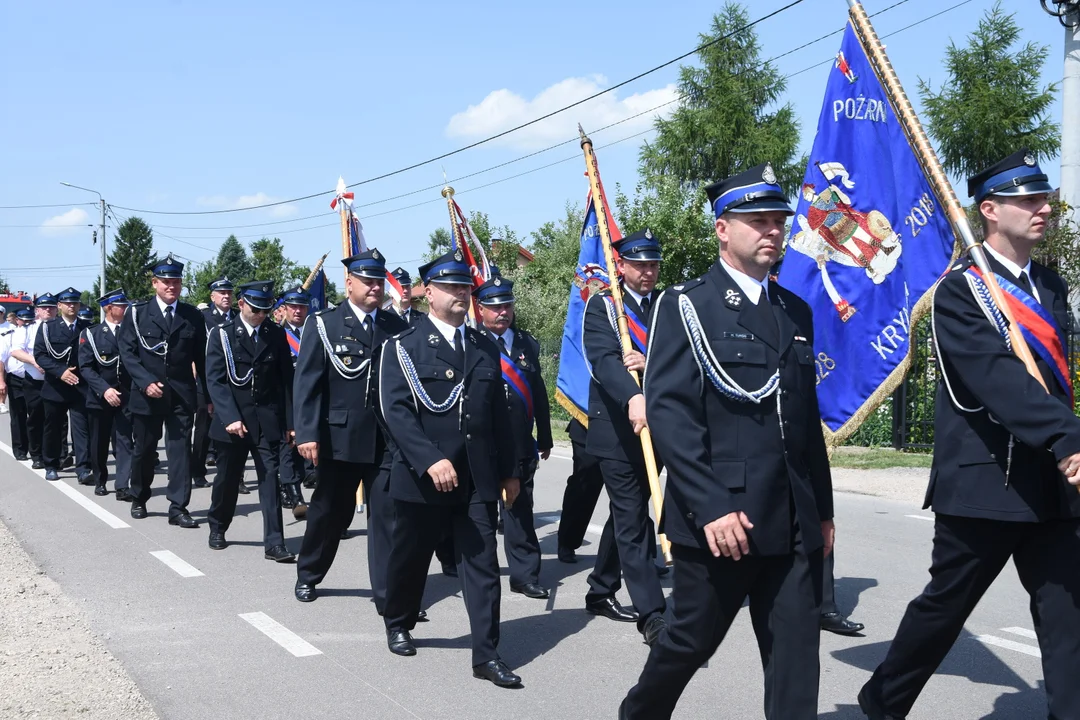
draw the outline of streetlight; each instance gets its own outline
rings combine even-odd
[[[106,286],[106,203],[101,195],[98,191],[61,181],[62,185],[72,188],[94,193],[98,196],[100,204],[101,216],[101,255],[100,266],[99,289],[100,294],[104,295],[108,290]],[[100,318],[104,322],[104,308],[99,308]]]

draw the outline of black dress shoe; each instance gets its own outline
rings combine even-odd
[[[205,463],[206,467],[216,467],[217,463],[217,459],[215,454],[209,453],[208,452]]]
[[[294,590],[294,595],[298,601],[307,603],[315,600],[318,596],[315,584],[303,583],[298,581],[295,585]]]
[[[96,485],[94,492],[95,496],[105,496],[109,494],[106,485],[102,484],[98,484],[100,485]]]
[[[846,618],[838,612],[823,613],[820,618],[820,625],[822,629],[836,634],[848,636],[856,635],[864,629],[864,624],[851,621]]]
[[[600,600],[594,601],[587,601],[585,608],[587,612],[621,622],[636,622],[639,617],[637,612],[623,608],[614,597],[607,597]]]
[[[227,544],[224,533],[211,531],[209,535],[208,545],[210,549],[217,550],[221,550],[226,548]]]
[[[905,720],[905,716],[893,715],[888,714],[884,709],[879,699],[875,697],[868,684],[863,686],[858,695],[858,704],[863,713],[871,720]]]
[[[418,610],[417,622],[428,622],[428,613],[424,610]]]
[[[500,660],[493,660],[473,667],[473,674],[474,678],[483,679],[488,680],[497,686],[502,687],[515,687],[521,685],[521,678],[515,674]]]
[[[577,557],[574,549],[560,546],[558,547],[557,556],[559,561],[564,563],[571,564],[577,563]]]
[[[290,563],[296,561],[296,555],[292,553],[283,545],[275,545],[265,551],[264,555],[265,559],[272,560],[279,563]]]
[[[48,469],[50,470],[46,470],[45,477],[46,481],[54,481],[59,480],[59,474],[57,470],[53,469]]]
[[[147,517],[147,512],[145,504],[133,500],[132,503],[130,513],[131,517],[135,519],[142,519]]]
[[[447,563],[442,563],[442,574],[448,577],[454,578],[458,578],[458,571],[455,565]]]
[[[75,459],[73,454],[67,454],[61,462],[61,469],[68,469],[75,466]]]
[[[671,570],[667,565],[655,565],[656,571],[658,577],[662,578],[666,577],[670,574]]]
[[[90,485],[95,485],[96,483],[93,473],[87,472],[77,472],[77,480],[79,485],[89,486]]]
[[[667,625],[666,621],[661,614],[656,614],[649,618],[646,622],[642,631],[645,645],[652,647],[659,638],[662,632],[666,629]]]
[[[175,525],[187,529],[194,529],[199,527],[199,522],[195,520],[185,511],[175,516],[171,516],[168,521],[170,525]]]
[[[284,485],[279,488],[279,501],[282,508],[291,510],[291,509],[295,508],[296,504],[289,494],[285,489]]]
[[[250,494],[251,491],[247,488],[243,481],[241,481],[238,486],[238,494]]]
[[[26,454],[17,454],[14,456],[17,461],[25,461],[29,459],[29,456]]]
[[[205,477],[193,477],[193,488],[203,489],[211,487],[211,484],[207,481]]]
[[[303,487],[309,489],[313,489],[316,487],[317,479],[317,472],[311,472],[305,476],[303,483]]]
[[[409,632],[404,630],[388,631],[387,636],[388,649],[394,654],[401,656],[412,656],[416,655],[416,648]]]
[[[293,517],[297,520],[301,520],[306,519],[308,508],[307,504],[301,500],[292,510]]]
[[[126,488],[116,489],[115,497],[117,501],[124,502],[132,502],[133,498]]]
[[[521,585],[515,585],[511,584],[510,588],[512,592],[525,595],[527,597],[535,599],[545,599],[549,597],[549,591],[536,583],[528,583]]]
[[[44,464],[42,460],[38,459],[32,461],[31,469],[44,469]]]

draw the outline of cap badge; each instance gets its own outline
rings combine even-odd
[[[463,256],[461,251],[460,250],[456,250],[453,256],[456,261],[461,262],[463,261]]]
[[[377,249],[373,249],[372,252],[372,258],[376,260],[380,260],[380,255]]]
[[[741,306],[742,298],[739,293],[729,288],[725,294],[725,304],[729,307],[737,309]]]
[[[645,238],[650,240],[654,239],[650,229],[646,228],[644,235]]]
[[[1029,153],[1024,156],[1023,160],[1026,165],[1030,167],[1034,167],[1036,165],[1036,161],[1034,157]]]
[[[763,171],[762,176],[763,181],[769,184],[777,184],[777,178],[772,167],[770,163],[767,163]]]
[[[494,286],[501,286],[502,282],[500,278],[496,277],[493,281]]]

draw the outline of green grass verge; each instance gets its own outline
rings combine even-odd
[[[900,452],[890,448],[875,448],[844,446],[833,450],[830,460],[832,467],[859,469],[882,469],[900,467],[929,468],[932,463],[933,456],[929,453],[915,452]]]

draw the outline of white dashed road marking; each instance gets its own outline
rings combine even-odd
[[[162,562],[182,577],[187,578],[205,576],[202,572],[182,559],[173,552],[166,550],[152,551],[149,553]]]
[[[296,657],[305,657],[323,654],[321,651],[261,611],[241,614],[238,616],[250,624]]]
[[[1041,652],[1039,648],[1030,645],[999,637],[992,635],[979,635],[974,638],[984,644],[1007,649],[1022,653],[1037,658],[1041,658]],[[1013,627],[1001,629],[1005,632],[1032,639],[1036,637],[1034,632],[1024,628]]]

